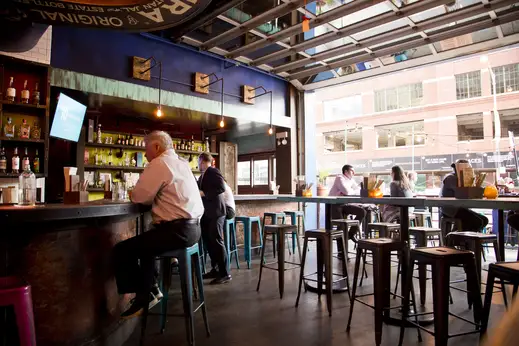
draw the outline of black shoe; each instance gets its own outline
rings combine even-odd
[[[152,287],[151,292],[156,298],[158,300],[162,299],[163,298],[163,294],[160,290],[157,284],[154,284]]]
[[[231,275],[229,275],[225,276],[216,278],[209,283],[212,285],[217,285],[229,283],[232,279]]]
[[[210,272],[203,274],[203,278],[204,280],[209,279],[215,279],[220,277],[218,276],[220,276],[218,271],[214,269],[213,268]]]
[[[125,311],[121,314],[121,318],[125,319],[129,319],[140,316],[143,313],[144,307],[146,303],[139,299],[135,298],[131,300],[131,306]],[[148,304],[149,304],[149,309],[153,308],[157,303],[158,305],[158,299],[151,293],[150,292]]]

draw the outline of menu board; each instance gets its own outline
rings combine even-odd
[[[512,152],[502,152],[498,155],[493,152],[488,152],[484,158],[484,168],[495,168],[496,164],[500,167],[515,168],[515,160],[514,156]]]
[[[421,158],[422,166],[421,164],[422,170],[450,170],[453,162],[453,158],[451,154],[444,154],[446,155],[441,155],[425,156]]]
[[[393,158],[389,158],[387,159],[376,159],[370,160],[370,163],[371,171],[377,171],[375,172],[384,171],[390,171],[393,166],[395,165],[394,160]]]
[[[413,161],[413,157],[398,157],[394,158],[394,164],[399,166],[405,171],[417,171],[421,170],[422,165],[421,158],[415,156],[414,159],[414,163]]]

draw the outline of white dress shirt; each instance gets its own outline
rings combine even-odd
[[[360,195],[360,188],[354,180],[347,177],[343,174],[338,174],[334,182],[332,187],[329,192],[329,196],[339,196]]]
[[[152,205],[152,214],[154,223],[158,223],[164,221],[169,221],[183,218],[188,219],[200,218],[204,212],[204,208],[197,184],[188,162],[178,157],[173,149],[169,149],[151,161],[141,174],[139,179],[132,192],[132,202],[141,204]]]
[[[232,191],[228,184],[226,182],[225,185],[225,190],[223,194],[223,198],[226,206],[229,207],[230,207],[234,210],[236,210],[235,203]]]

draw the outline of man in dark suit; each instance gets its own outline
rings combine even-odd
[[[203,153],[199,155],[198,164],[199,168],[202,173],[198,181],[198,185],[203,202],[205,211],[201,220],[202,236],[209,253],[213,267],[211,271],[203,276],[214,280],[210,284],[223,284],[231,281],[231,276],[228,272],[227,259],[227,255],[223,236],[224,232],[226,212],[226,207],[224,199],[225,184],[224,179],[219,170],[212,166],[213,157],[208,153]],[[214,267],[217,266],[218,270]]]

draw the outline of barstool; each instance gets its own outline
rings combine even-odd
[[[398,234],[400,229],[400,224],[394,223],[379,222],[377,223],[369,223],[367,227],[368,227],[368,233],[367,238],[374,238],[374,234],[378,232],[378,237],[383,238],[393,238],[395,234]]]
[[[446,241],[446,237],[449,233],[457,231],[461,231],[463,230],[462,225],[462,220],[458,218],[453,218],[442,216],[440,218],[440,228],[442,231],[442,238],[445,245]]]
[[[486,289],[483,312],[482,314],[481,331],[482,336],[486,333],[492,300],[493,290],[495,279],[499,279],[502,283],[505,282],[513,285],[513,291],[512,300],[515,299],[519,284],[519,261],[515,262],[511,262],[491,263],[489,266],[487,278]],[[505,293],[503,290],[504,300],[506,300]]]
[[[435,336],[435,346],[446,346],[449,338],[459,336],[475,333],[479,333],[479,324],[481,320],[482,305],[475,260],[474,255],[471,251],[462,250],[446,247],[437,247],[435,248],[417,248],[410,250],[410,267],[407,274],[403,292],[404,302],[402,313],[402,321],[400,335],[399,345],[402,345],[406,324],[410,323],[423,330]],[[415,260],[418,264],[432,265],[433,295],[433,306],[434,312],[425,314],[434,314],[434,332],[421,326],[415,321],[408,320],[408,317],[415,317],[425,315],[424,313],[409,315],[409,297],[412,292],[413,285],[412,281]],[[467,274],[468,292],[474,304],[474,323],[449,312],[449,287],[450,267],[463,265]],[[457,318],[476,326],[476,330],[471,332],[464,332],[457,334],[449,335],[448,327],[449,323],[449,315]]]
[[[323,276],[325,276],[325,282],[328,314],[332,316],[332,289],[334,284],[345,280],[349,296],[350,290],[345,256],[343,251],[343,257],[341,262],[343,274],[334,274],[332,263],[332,244],[333,240],[341,241],[344,249],[346,248],[343,230],[338,230],[305,230],[303,250],[299,280],[298,293],[295,306],[298,306],[303,280],[317,282],[318,286],[318,296],[320,297],[322,292]],[[306,258],[308,250],[308,242],[314,240],[317,242],[317,272],[306,275],[304,273]],[[308,278],[317,274],[317,280]],[[333,276],[340,276],[338,280],[333,280]]]
[[[231,269],[233,253],[235,258],[237,268],[240,269],[238,251],[237,245],[236,230],[236,226],[234,218],[232,219],[226,219],[225,237],[226,247],[228,258],[228,269]]]
[[[350,230],[354,230],[354,232],[358,235],[359,239],[361,235],[360,224],[359,220],[353,219],[332,219],[331,222],[332,226],[336,226],[338,230],[343,230],[346,245],[346,249],[342,249],[341,246],[342,245],[339,241],[338,246],[338,252],[345,251],[348,253],[348,243]],[[349,258],[346,259],[349,261]]]
[[[0,277],[0,306],[13,306],[17,325],[19,342],[21,346],[36,346],[36,340],[31,292],[31,286],[26,283],[20,278],[10,276],[8,277]]]
[[[475,257],[476,269],[480,283],[481,281],[481,275],[482,267],[481,260],[483,253],[483,244],[492,244],[494,248],[495,256],[497,262],[501,261],[496,234],[487,234],[476,232],[452,232],[447,235],[447,244],[450,246],[457,246],[473,252]],[[504,283],[501,281],[501,289],[503,293],[505,306],[507,306],[507,302]],[[457,280],[450,283],[456,283],[463,282],[466,280]],[[471,306],[471,300],[468,299],[469,309]],[[461,288],[453,287],[452,288],[463,291]]]
[[[354,305],[354,302],[357,301],[375,310],[375,340],[377,346],[381,344],[383,319],[389,317],[389,310],[395,308],[390,308],[390,295],[392,295],[390,286],[391,278],[391,252],[395,251],[402,252],[404,244],[399,240],[386,238],[378,238],[374,239],[362,239],[358,241],[357,246],[356,260],[353,280],[352,293],[350,299],[350,312],[347,327],[349,333],[351,324]],[[374,293],[356,296],[356,289],[360,266],[360,261],[365,251],[371,251],[373,258],[373,275]],[[374,305],[368,304],[359,298],[365,297],[374,295]]]
[[[271,269],[278,271],[279,288],[280,298],[283,299],[284,287],[284,271],[289,270],[298,269],[301,265],[301,251],[299,237],[297,237],[297,247],[299,254],[299,263],[290,262],[285,260],[285,236],[297,230],[297,225],[265,225],[263,232],[263,242],[265,243],[267,236],[270,235],[274,236],[280,239],[277,249],[278,250],[277,269],[269,266],[277,262],[265,263],[265,247],[262,248],[261,255],[261,261],[259,277],[257,286],[257,290],[259,292],[263,268]],[[296,266],[289,268],[285,268],[285,264],[289,263]]]
[[[289,216],[291,221],[291,225],[297,225],[297,229],[296,231],[292,233],[292,252],[295,253],[296,241],[296,237],[297,237],[301,234],[300,229],[301,227],[304,234],[305,228],[305,215],[304,211],[284,211],[285,215]],[[299,222],[299,218],[301,218],[301,222]]]
[[[239,216],[235,217],[235,224],[241,222],[244,226],[244,249],[245,257],[247,264],[249,270],[251,268],[252,254],[252,250],[258,248],[262,248],[264,245],[263,241],[262,228],[261,222],[259,216]],[[259,239],[260,243],[259,246],[252,246],[252,225],[256,222],[258,229],[259,235]]]
[[[284,212],[265,212],[263,218],[263,228],[265,227],[267,218],[270,218],[270,224],[272,225],[276,225],[280,222],[278,221],[281,220],[281,224],[285,224],[286,222],[286,216]],[[272,237],[273,253],[274,258],[276,255],[276,242],[277,240],[274,234]]]
[[[427,227],[431,228],[433,227],[432,222],[432,217],[430,212],[424,211],[420,211],[414,210],[413,213],[416,217],[416,226],[419,227]]]
[[[161,329],[161,333],[164,333],[166,327],[168,303],[169,291],[171,283],[171,258],[177,258],[179,263],[179,270],[184,314],[186,329],[186,333],[189,345],[194,345],[195,341],[194,326],[194,311],[202,310],[207,336],[211,336],[208,323],[206,308],[200,257],[198,243],[193,246],[183,249],[166,252],[157,257],[161,258],[162,268],[162,276],[161,285],[163,296],[161,303],[161,317],[160,321]],[[194,259],[195,272],[198,285],[198,293],[200,304],[193,310],[193,295],[192,260]],[[141,332],[141,345],[144,345],[144,340],[148,314],[148,305],[145,304]]]

